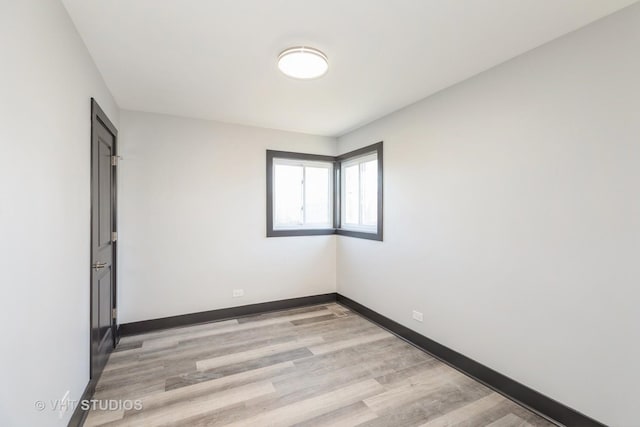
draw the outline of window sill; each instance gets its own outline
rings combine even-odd
[[[276,237],[299,236],[328,235],[335,234],[336,230],[332,228],[326,229],[289,229],[267,230],[267,237]]]
[[[376,233],[356,231],[340,229],[292,229],[288,230],[267,230],[267,237],[279,237],[302,236],[329,235],[338,235],[357,238],[378,241],[383,241],[382,233]]]
[[[383,241],[383,237],[381,231],[377,233],[373,232],[369,232],[357,231],[341,229],[336,229],[334,234],[345,236],[364,239],[371,240],[379,241]]]

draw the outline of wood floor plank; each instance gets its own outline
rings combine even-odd
[[[274,392],[275,390],[270,381],[262,381],[210,394],[206,394],[184,401],[180,401],[171,405],[163,406],[149,410],[137,411],[125,414],[124,419],[106,424],[112,426],[136,426],[140,425],[151,426],[157,426],[173,422],[178,422],[186,418],[196,415],[209,412],[247,400],[254,397]]]
[[[324,344],[310,345],[309,350],[315,355],[319,355],[343,349],[384,339],[390,337],[390,333],[381,330],[380,332],[351,338],[344,340]]]
[[[513,414],[524,420],[533,426],[540,427],[546,427],[553,425],[543,418],[517,404],[509,399],[503,398],[495,405],[484,411],[479,412],[475,414],[470,418],[451,425],[453,427],[467,427],[486,426],[510,414]]]
[[[215,368],[215,372],[219,372],[225,375],[244,371],[287,361],[294,361],[312,356],[312,353],[305,347],[301,347],[299,348],[294,348],[291,350],[266,355],[255,359],[247,360],[235,360],[230,364]],[[212,371],[203,371],[207,373]]]
[[[307,313],[319,311],[323,311],[325,312],[329,310],[329,305],[315,305],[313,306],[309,306],[292,309],[271,312],[255,315],[245,316],[237,319],[239,323],[245,323],[287,316],[304,313]]]
[[[531,427],[531,424],[530,424],[521,418],[516,415],[511,413],[490,424],[487,425],[487,427]]]
[[[488,395],[469,404],[447,413],[442,416],[424,424],[420,427],[446,427],[459,424],[467,420],[470,420],[479,414],[499,404],[504,398],[495,392]]]
[[[439,417],[458,408],[481,398],[492,392],[478,383],[457,384],[448,382],[429,393],[420,395],[418,399],[406,399],[402,405],[385,406],[385,410],[378,413],[378,418],[363,424],[367,426],[378,426],[382,427],[393,426],[398,427],[418,425]]]
[[[172,390],[159,394],[155,394],[143,399],[142,403],[145,410],[155,408],[164,405],[190,399],[213,391],[217,391],[226,386],[231,385],[236,385],[246,382],[253,382],[266,379],[279,373],[296,368],[291,361],[281,363],[215,379]]]
[[[326,355],[303,359],[294,363],[298,369],[272,382],[280,394],[294,394],[298,396],[303,394],[314,393],[318,390],[333,388],[352,382],[383,375],[394,371],[399,367],[412,363],[418,363],[422,360],[414,360],[412,352],[363,352],[359,354],[352,349],[348,349]],[[325,358],[324,363],[307,363],[319,358]]]
[[[408,379],[390,389],[387,387],[385,392],[376,395],[364,400],[365,404],[376,413],[382,414],[400,406],[406,405],[420,399],[425,396],[436,391],[462,375],[456,371],[446,366],[439,366],[435,368],[408,378]]]
[[[124,415],[124,409],[110,411],[112,410],[96,410],[90,411],[85,420],[83,427],[92,427],[99,426],[115,421],[122,419]]]
[[[137,381],[135,378],[127,382],[123,382],[115,386],[110,386],[106,387],[102,385],[100,381],[96,387],[94,398],[100,400],[108,400],[113,399],[120,400],[135,399],[141,396],[164,392],[165,390],[163,378],[153,378],[146,381]]]
[[[295,427],[350,427],[355,426],[374,419],[378,416],[366,406],[361,400],[355,403],[338,409],[300,423],[294,424]]]
[[[207,342],[206,344],[189,342],[190,343],[182,343],[174,349],[169,351],[161,350],[148,355],[140,356],[138,362],[144,363],[156,360],[161,360],[167,362],[171,361],[190,360],[202,360],[259,348],[280,343],[297,341],[298,336],[290,334],[276,334],[264,336],[254,336],[248,337],[244,341],[230,340]]]
[[[331,320],[333,320],[337,317],[332,313],[327,315],[314,317],[305,319],[292,320],[291,323],[296,326],[304,325],[307,324],[312,323],[323,322]]]
[[[129,336],[120,337],[120,344],[125,344],[132,342],[138,342],[142,340],[149,340],[180,335],[184,336],[194,332],[230,326],[238,324],[238,319],[228,319],[219,321],[203,323],[194,325],[173,328],[133,335]]]
[[[255,426],[287,426],[313,418],[323,414],[359,401],[382,390],[382,386],[373,379],[369,379],[322,395],[294,403],[251,417],[239,422],[228,424],[231,427],[241,427],[250,425]]]
[[[270,345],[251,350],[225,355],[203,360],[197,361],[196,366],[198,370],[206,370],[215,368],[233,363],[237,363],[247,361],[288,351],[316,345],[325,341],[320,337],[310,337],[283,343]]]

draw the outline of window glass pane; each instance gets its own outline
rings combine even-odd
[[[327,224],[332,223],[330,215],[330,169],[326,168],[306,166],[305,171],[305,224]]]
[[[359,180],[359,167],[358,163],[344,168],[344,212],[345,216],[344,221],[347,224],[359,224],[359,201],[360,197],[359,192],[360,185]]]
[[[377,226],[377,201],[378,179],[377,160],[373,160],[361,164],[361,187],[362,195],[361,199],[362,203],[362,225],[369,226]]]
[[[302,201],[303,193],[302,185],[303,177],[303,167],[301,166],[274,164],[274,212],[275,210],[274,226],[299,226],[303,221],[302,213],[303,199]]]

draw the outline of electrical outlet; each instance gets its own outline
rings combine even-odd
[[[235,299],[235,297],[240,297],[244,296],[244,290],[242,289],[234,289],[232,295]]]
[[[62,419],[70,404],[69,400],[69,396],[70,392],[68,389],[62,398],[58,403],[59,407],[59,410],[58,415],[60,419]]]
[[[412,315],[413,319],[420,322],[423,322],[423,313],[415,310],[413,310]]]

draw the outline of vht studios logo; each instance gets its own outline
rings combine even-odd
[[[134,410],[138,411],[143,409],[143,404],[141,400],[121,400],[109,399],[105,400],[95,399],[86,399],[80,400],[64,399],[66,400],[55,399],[47,402],[40,400],[34,402],[35,409],[42,411],[48,409],[52,411],[65,412],[68,410],[74,410],[79,406],[82,411],[97,410],[105,411]]]

